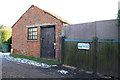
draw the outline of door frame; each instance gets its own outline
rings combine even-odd
[[[44,24],[40,26],[40,36],[39,34],[40,38],[40,57],[42,57],[42,39],[41,41],[42,28],[47,28],[54,27],[54,32],[55,30],[54,35],[54,39],[55,37],[54,42],[55,43],[56,43],[56,24]],[[55,51],[56,53],[56,48],[54,48],[54,58],[52,59],[55,59],[56,54]],[[56,45],[53,46],[55,47]]]

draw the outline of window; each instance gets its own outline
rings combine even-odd
[[[37,28],[28,28],[28,40],[37,40]]]

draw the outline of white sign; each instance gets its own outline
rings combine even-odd
[[[90,44],[88,43],[78,43],[78,49],[85,49],[89,50],[90,48]]]

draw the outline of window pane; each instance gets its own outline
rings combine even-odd
[[[30,31],[28,35],[32,35],[32,31],[31,33]]]
[[[33,28],[33,31],[37,31],[37,28]]]
[[[33,39],[36,40],[37,38],[37,36],[33,36]]]
[[[33,29],[29,28],[29,32],[33,31],[31,30]]]
[[[32,36],[29,36],[28,39],[32,39]]]
[[[31,40],[37,40],[37,28],[28,28],[28,39]]]
[[[37,32],[33,32],[33,35],[37,35]]]
[[[33,39],[35,39],[35,36],[33,36]]]
[[[37,32],[35,32],[35,35],[37,35]]]
[[[30,32],[30,29],[27,30]]]
[[[31,40],[33,36],[30,36]]]
[[[35,36],[35,39],[37,39],[37,36]]]

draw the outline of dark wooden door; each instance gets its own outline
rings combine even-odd
[[[41,57],[46,58],[50,58],[54,59],[55,57],[55,51],[54,47],[55,39],[55,26],[43,26],[45,27],[41,27],[41,40],[40,38],[41,42]]]

